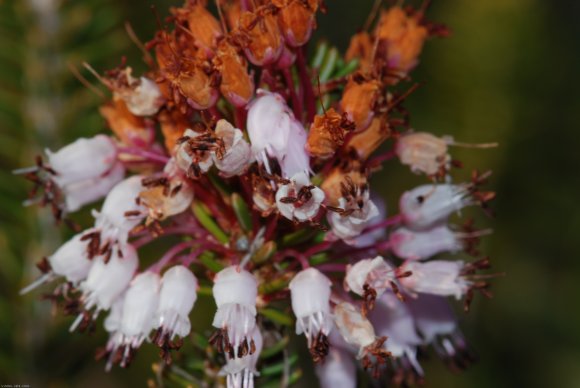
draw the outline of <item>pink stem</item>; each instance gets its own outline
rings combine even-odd
[[[379,165],[386,161],[393,159],[396,155],[394,151],[390,150],[382,154],[376,156],[371,159],[367,162],[367,164],[372,165]]]
[[[338,263],[329,263],[327,264],[323,264],[316,266],[317,269],[324,272],[345,272],[346,268],[346,264]]]
[[[305,269],[310,267],[308,260],[305,256],[305,255],[298,251],[293,249],[287,249],[282,252],[279,253],[278,256],[281,259],[285,258],[283,257],[291,256],[297,259],[301,266]]]
[[[396,215],[388,218],[376,224],[372,225],[364,230],[361,234],[366,234],[376,230],[379,229],[385,228],[389,226],[396,225],[402,222],[403,221],[403,217],[400,213]]]
[[[198,243],[198,242],[194,240],[189,240],[191,241],[187,241],[179,243],[170,249],[154,264],[147,269],[147,271],[158,273],[180,252],[187,248],[192,246]]]
[[[180,259],[182,265],[186,267],[189,267],[197,258],[204,250],[202,249],[198,249],[186,255],[182,256]]]
[[[304,94],[304,102],[306,107],[307,113],[306,122],[308,123],[312,122],[313,119],[316,114],[316,105],[313,88],[307,67],[304,52],[306,47],[301,47],[303,48],[297,50],[297,58],[296,62],[300,79],[301,80],[302,90]],[[303,119],[300,116],[299,119]]]
[[[326,250],[331,247],[334,243],[334,241],[325,241],[313,246],[304,252],[304,256],[306,257],[310,257],[318,253]]]
[[[150,161],[158,163],[165,164],[169,161],[169,157],[158,153],[152,152],[134,147],[120,147],[118,150],[119,153],[123,153],[144,158]]]

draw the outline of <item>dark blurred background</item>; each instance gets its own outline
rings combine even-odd
[[[580,197],[580,102],[579,93],[580,45],[580,3],[573,1],[515,0],[488,0],[482,1],[434,0],[428,18],[447,24],[454,31],[449,39],[435,39],[427,44],[414,78],[425,83],[407,102],[414,129],[450,135],[463,142],[500,142],[500,148],[489,150],[452,149],[453,156],[463,161],[466,167],[456,175],[467,178],[471,168],[493,169],[491,185],[498,193],[493,221],[482,217],[479,224],[495,229],[481,247],[491,256],[496,270],[508,276],[494,280],[494,300],[477,299],[470,314],[461,314],[462,326],[482,360],[462,375],[451,375],[437,359],[427,363],[427,387],[580,387]],[[139,52],[129,40],[122,25],[128,20],[143,40],[148,40],[157,26],[148,4],[155,3],[162,17],[175,1],[83,0],[0,0],[0,384],[29,384],[40,387],[145,386],[155,351],[144,350],[130,369],[103,373],[103,365],[92,361],[94,349],[105,341],[104,332],[90,337],[66,332],[70,320],[50,315],[50,303],[39,300],[38,293],[20,298],[17,291],[38,274],[32,264],[59,245],[61,235],[46,211],[20,207],[29,186],[10,171],[29,164],[44,147],[57,148],[78,137],[96,134],[105,128],[96,108],[100,100],[73,77],[67,65],[88,61],[98,70],[117,66],[123,54],[136,69],[142,68]],[[328,14],[320,18],[318,33],[344,50],[351,34],[364,23],[372,1],[327,0]],[[393,162],[382,172],[380,188],[394,214],[398,194],[421,180]],[[315,386],[307,381],[302,386]]]

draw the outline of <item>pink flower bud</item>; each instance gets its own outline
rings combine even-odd
[[[212,325],[218,329],[217,341],[223,342],[223,348],[232,350],[233,355],[241,354],[251,341],[250,335],[253,331],[256,324],[256,313],[257,281],[253,275],[237,266],[230,266],[217,273],[214,280],[213,295],[217,306],[217,310]],[[227,331],[227,336],[223,334]]]
[[[425,229],[429,228],[435,224],[446,220],[453,212],[458,211],[467,206],[473,204],[473,200],[468,197],[469,193],[466,187],[458,185],[444,184],[436,185],[423,185],[404,193],[401,197],[399,205],[401,213],[407,226],[413,229]]]
[[[213,159],[216,166],[225,177],[229,177],[239,175],[245,171],[251,160],[251,151],[250,146],[246,141],[241,130],[233,127],[230,123],[223,119],[218,121],[215,131],[216,136],[222,140],[225,148],[223,155],[219,155],[213,154]]]
[[[307,135],[300,122],[295,119],[293,113],[286,104],[282,96],[278,94],[259,89],[256,97],[248,106],[247,130],[252,144],[252,152],[255,158],[265,164],[266,168],[269,169],[268,157],[276,158],[281,167],[284,177],[289,177],[301,171],[309,171],[309,158],[305,150]]]
[[[310,220],[316,216],[325,197],[324,193],[319,187],[312,186],[307,175],[304,171],[294,175],[291,179],[289,184],[280,185],[276,194],[276,202],[279,212],[285,217],[291,220],[305,221]]]
[[[112,335],[107,344],[107,351],[111,354],[105,370],[110,370],[112,365],[116,361],[118,349],[122,349],[122,357],[119,364],[125,368],[131,360],[133,351],[140,347],[143,342],[148,336],[155,324],[155,313],[158,307],[159,299],[160,278],[158,274],[151,272],[144,272],[135,277],[124,295],[121,318],[120,322],[115,322],[115,318],[114,314],[109,321],[109,327],[112,328],[118,324],[119,326],[118,330]]]
[[[304,332],[308,342],[308,346],[311,347],[321,334],[326,337],[330,332],[332,328],[332,320],[330,312],[330,299],[332,282],[318,270],[314,268],[308,268],[298,273],[292,280],[289,285],[291,296],[292,309],[297,319],[296,324],[296,334],[300,334]]]
[[[408,260],[422,260],[427,259],[439,253],[446,252],[454,253],[463,249],[463,243],[458,234],[454,232],[446,225],[436,225],[430,229],[422,231],[415,231],[402,227],[393,232],[389,239],[392,251],[400,258]]]
[[[161,286],[159,304],[156,315],[156,327],[161,328],[163,335],[167,335],[170,340],[175,336],[185,337],[189,334],[191,327],[189,316],[197,298],[198,281],[191,271],[182,265],[178,265],[171,268],[165,272],[161,281]]]
[[[338,207],[344,209],[347,213],[328,212],[327,218],[335,235],[347,243],[355,243],[354,238],[360,235],[363,230],[370,224],[371,220],[379,215],[379,210],[372,200],[370,200],[368,191],[365,191],[355,198],[347,199],[343,197],[340,198]]]
[[[255,327],[251,335],[252,341],[255,347],[255,351],[250,355],[246,357],[236,357],[227,359],[226,365],[220,370],[219,375],[227,375],[227,388],[254,388],[254,376],[260,375],[259,374],[256,369],[256,365],[263,346],[263,340],[262,335],[258,327]]]
[[[405,271],[412,271],[411,275],[405,278],[400,279],[400,283],[411,292],[422,293],[444,296],[455,296],[458,300],[466,293],[471,283],[462,276],[462,271],[464,267],[464,262],[460,261],[448,261],[436,260],[427,262],[408,261],[403,264],[401,269]]]

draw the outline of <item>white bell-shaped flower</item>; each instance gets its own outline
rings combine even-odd
[[[259,89],[256,98],[248,105],[247,130],[251,142],[254,158],[261,161],[269,170],[268,157],[276,158],[281,167],[284,177],[288,178],[301,171],[309,171],[309,158],[305,149],[307,138],[307,133],[299,121],[295,119],[294,115],[282,96],[278,94]]]
[[[408,261],[403,264],[401,268],[405,271],[410,271],[411,275],[405,278],[400,279],[400,283],[408,290],[412,292],[430,294],[444,296],[453,296],[459,299],[470,289],[471,282],[463,276],[463,271],[466,263],[459,261],[453,261],[436,260],[426,262],[412,261]]]
[[[87,277],[93,263],[89,258],[87,253],[86,244],[82,239],[83,233],[76,235],[66,242],[51,255],[47,259],[51,269],[34,282],[20,291],[21,295],[26,293],[45,283],[53,280],[58,277],[64,277],[66,281],[76,285]]]
[[[102,310],[108,310],[119,296],[123,293],[128,286],[138,266],[138,258],[136,250],[130,244],[116,246],[113,250],[108,262],[105,262],[105,258],[102,256],[95,257],[87,277],[80,285],[80,289],[83,293],[81,299],[86,310],[95,309],[95,318],[97,313]],[[71,328],[72,331],[80,321],[79,319]]]
[[[237,357],[242,357],[252,353],[252,341],[250,336],[256,325],[256,315],[257,281],[252,274],[238,266],[230,266],[217,273],[214,280],[213,295],[217,306],[217,310],[212,325],[218,329],[210,341],[215,344],[219,351],[224,351],[230,358]]]
[[[345,213],[333,212],[328,212],[327,218],[335,235],[347,243],[355,243],[354,238],[360,235],[362,231],[370,225],[371,221],[379,215],[379,211],[377,207],[369,197],[368,190],[360,194],[358,199],[347,199],[342,196],[339,200],[339,207],[345,210]]]
[[[139,203],[138,196],[144,189],[142,182],[143,176],[132,176],[118,183],[108,194],[104,202],[100,212],[93,211],[93,215],[96,219],[94,232],[99,233],[100,241],[105,244],[108,243],[112,244],[118,242],[123,243],[127,241],[129,232],[143,220],[147,213],[146,209]]]
[[[254,345],[254,351],[249,356],[240,358],[236,357],[227,359],[226,364],[219,372],[220,376],[227,375],[227,388],[254,388],[254,376],[260,376],[256,368],[257,362],[263,346],[263,340],[262,335],[258,327],[255,327],[253,332],[251,334],[252,342]]]
[[[106,369],[109,370],[114,362],[119,361],[121,367],[125,367],[129,364],[133,356],[135,350],[140,347],[143,342],[149,335],[155,324],[155,314],[158,308],[159,300],[160,278],[158,274],[149,271],[137,275],[131,282],[124,296],[122,308],[121,318],[118,330],[111,336],[107,344],[107,350],[110,354]],[[109,322],[109,326],[114,327],[116,323],[114,314]],[[119,358],[118,352],[122,352]]]
[[[332,321],[332,316],[330,310],[330,299],[332,283],[327,277],[318,270],[314,268],[308,268],[295,275],[289,285],[291,296],[292,309],[296,318],[296,334],[304,333],[306,337],[311,353],[316,360],[325,356],[328,350],[324,344],[327,342],[327,338],[333,326]]]
[[[307,175],[304,171],[294,175],[290,180],[289,184],[280,185],[276,193],[276,204],[280,213],[285,217],[291,220],[296,220],[301,222],[309,220],[316,216],[325,197],[324,191],[319,188],[312,185],[311,184]]]
[[[439,253],[448,252],[454,253],[463,249],[464,243],[461,238],[461,235],[453,231],[446,224],[440,224],[426,230],[415,231],[404,227],[399,228],[391,234],[389,240],[391,249],[396,255],[402,259],[411,260],[422,260],[427,259]]]
[[[182,265],[178,265],[167,270],[162,277],[159,304],[156,315],[156,328],[160,328],[163,336],[167,336],[170,341],[176,336],[185,337],[190,333],[191,327],[189,315],[197,299],[197,295],[198,281],[191,271]]]
[[[110,137],[103,135],[98,135],[92,138],[81,138],[55,152],[49,150],[45,150],[48,157],[48,162],[50,166],[57,174],[53,179],[60,187],[73,183],[99,177],[104,175],[111,170],[117,161],[117,147]]]
[[[222,119],[218,121],[216,125],[215,134],[223,143],[223,155],[219,155],[213,154],[213,159],[216,166],[225,177],[229,177],[239,175],[245,171],[251,160],[251,151],[249,143],[244,138],[241,130],[232,126],[228,121]]]
[[[467,206],[475,203],[469,196],[469,192],[466,186],[447,184],[438,184],[436,185],[423,185],[406,192],[401,196],[399,204],[401,214],[405,223],[409,228],[417,230],[423,229],[427,229],[438,223],[443,222],[454,212],[458,211]]]

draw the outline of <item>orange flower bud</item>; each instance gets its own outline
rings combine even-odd
[[[273,63],[277,60],[281,53],[283,46],[283,39],[277,23],[276,17],[270,13],[264,12],[267,9],[261,8],[253,12],[242,12],[240,19],[238,29],[234,34],[244,48],[249,61],[256,65],[261,66]]]
[[[280,9],[278,18],[281,30],[288,44],[293,47],[298,47],[304,45],[309,39],[314,28],[316,28],[316,21],[315,16],[319,6],[319,0],[274,0],[271,2]]]
[[[357,186],[364,187],[367,183],[367,176],[358,169],[354,169],[350,171],[344,171],[342,168],[338,167],[332,170],[322,183],[321,188],[325,193],[328,204],[332,206],[338,206],[340,198],[344,196],[343,191],[344,186],[349,182]]]
[[[219,43],[216,54],[213,60],[215,66],[221,77],[220,90],[223,95],[229,102],[238,107],[246,106],[253,94],[254,88],[253,78],[248,72],[248,64],[244,57],[239,54],[236,48],[228,40],[224,39]]]
[[[154,131],[152,127],[148,125],[145,119],[133,115],[128,109],[126,104],[122,99],[118,98],[100,107],[99,110],[114,134],[126,145],[147,145],[152,143],[154,139]]]
[[[356,34],[352,37],[347,51],[344,58],[348,61],[355,59],[359,59],[359,70],[363,73],[368,74],[372,69],[373,43],[370,34],[364,31],[363,31]]]
[[[374,109],[376,101],[379,97],[380,87],[379,81],[372,79],[366,79],[359,74],[354,74],[349,80],[344,90],[340,105],[343,111],[347,113],[349,119],[355,122],[357,132],[368,127],[374,115]]]
[[[409,16],[401,7],[393,7],[382,13],[377,29],[376,34],[379,41],[379,49],[382,55],[384,55],[389,67],[397,70],[405,74],[414,68],[418,62],[418,57],[425,41],[428,36],[428,29],[424,26],[420,25],[417,17]]]
[[[311,126],[306,147],[307,152],[311,155],[324,159],[331,157],[335,152],[344,142],[344,137],[346,132],[354,129],[354,125],[346,116],[346,114],[340,114],[330,107],[324,114],[315,116],[313,124]]]
[[[361,160],[366,160],[384,141],[390,137],[391,133],[390,129],[386,121],[382,118],[376,116],[371,122],[370,126],[363,131],[354,135],[348,143],[348,147],[355,149]]]

